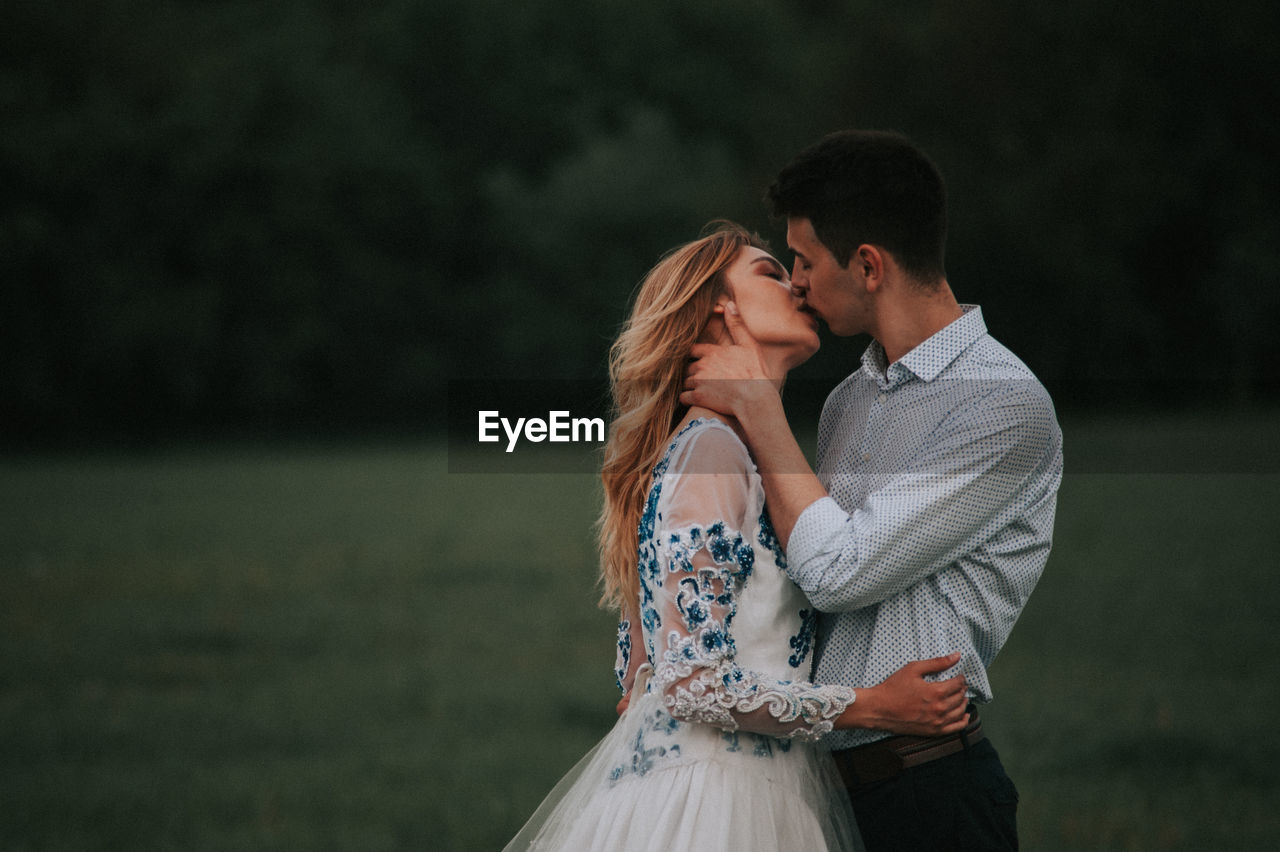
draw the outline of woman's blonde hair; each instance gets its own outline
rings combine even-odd
[[[679,400],[690,349],[704,331],[719,296],[725,291],[725,272],[745,246],[766,247],[761,239],[734,222],[714,222],[704,237],[670,251],[650,270],[637,291],[631,313],[610,351],[609,364],[613,409],[602,469],[604,499],[598,525],[603,592],[601,605],[618,609],[625,618],[636,615],[640,584],[637,571],[638,526],[651,482],[652,469],[660,459],[673,429],[686,411]]]

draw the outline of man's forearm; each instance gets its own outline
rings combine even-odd
[[[784,550],[797,521],[805,509],[815,501],[827,496],[826,490],[813,472],[791,431],[779,396],[770,389],[737,416],[762,477],[770,519]]]

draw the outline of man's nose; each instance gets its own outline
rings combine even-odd
[[[792,296],[803,299],[807,295],[808,285],[808,281],[801,277],[797,268],[790,281],[790,287]]]
[[[807,288],[807,281],[800,267],[799,260],[796,260],[793,265],[791,280],[793,294],[798,295],[802,295]]]

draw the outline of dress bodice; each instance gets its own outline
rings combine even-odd
[[[813,739],[830,730],[835,717],[853,700],[853,690],[842,686],[820,686],[809,682],[817,614],[784,572],[785,558],[765,509],[763,484],[744,444],[730,428],[717,419],[696,419],[677,432],[655,469],[638,532],[639,625],[624,621],[619,630],[618,677],[624,692],[645,662],[653,669],[644,691],[660,693],[673,722],[705,722],[726,731],[747,730],[775,737]]]

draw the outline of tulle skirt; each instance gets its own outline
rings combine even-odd
[[[658,694],[638,694],[613,728],[554,788],[517,836],[504,848],[509,852],[536,850],[540,852],[663,852],[735,850],[838,852],[863,849],[849,804],[830,756],[812,745],[744,734],[731,734],[707,725],[676,723],[666,714]]]

